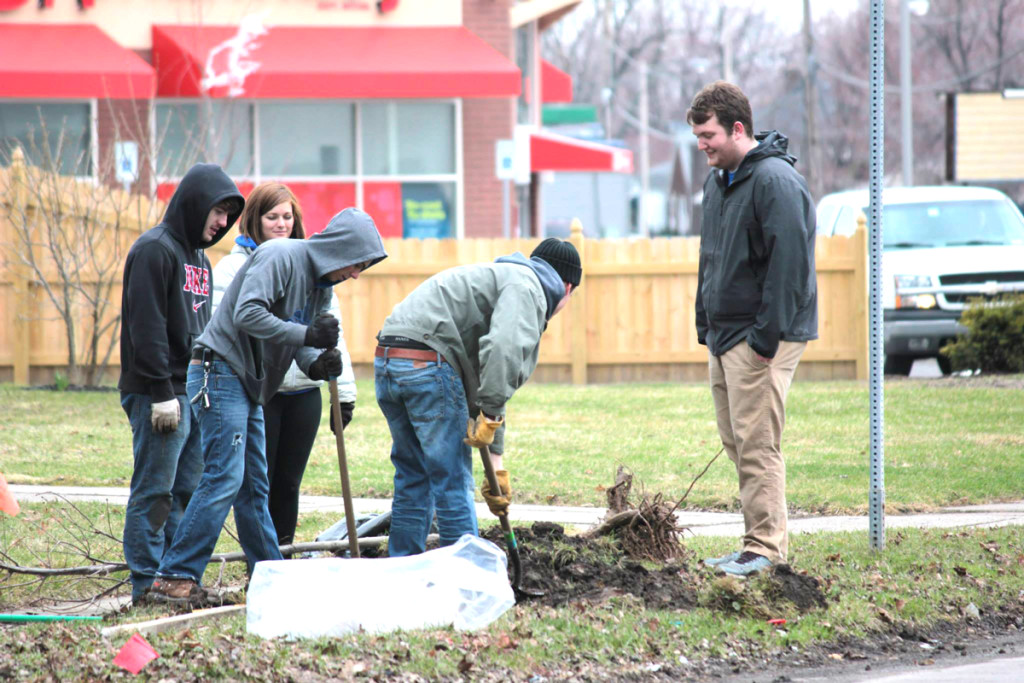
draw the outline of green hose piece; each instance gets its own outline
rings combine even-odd
[[[50,615],[9,614],[0,614],[0,623],[19,623],[42,622],[75,621],[100,621],[103,617],[95,616]]]

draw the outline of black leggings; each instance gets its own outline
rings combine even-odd
[[[275,527],[280,545],[293,543],[297,520],[300,485],[320,423],[322,406],[320,389],[314,389],[300,394],[275,394],[264,408],[267,468],[269,485],[269,512]]]

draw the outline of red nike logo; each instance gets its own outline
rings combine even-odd
[[[201,306],[205,303],[206,303],[206,300],[200,300],[202,301],[194,302],[193,304],[193,308],[194,312],[198,311]]]

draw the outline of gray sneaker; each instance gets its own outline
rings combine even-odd
[[[741,556],[741,551],[735,551],[725,556],[714,558],[706,558],[703,562],[706,566],[713,567],[717,567],[723,564],[737,560]]]
[[[768,558],[753,552],[745,551],[735,560],[721,564],[716,567],[717,571],[736,576],[746,576],[757,573],[771,567],[772,563]]]

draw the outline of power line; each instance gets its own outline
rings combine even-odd
[[[994,70],[1011,60],[1024,53],[1024,47],[1021,47],[993,63],[962,76],[922,85],[915,85],[911,88],[912,92],[944,92],[967,81]],[[821,67],[824,72],[841,81],[865,90],[869,89],[869,82],[823,61],[817,60],[817,65]],[[900,86],[889,86],[884,89],[888,93],[900,93]]]

